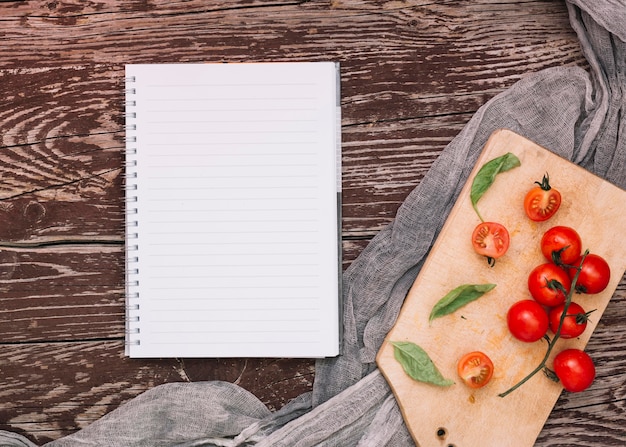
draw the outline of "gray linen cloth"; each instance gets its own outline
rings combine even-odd
[[[375,356],[385,336],[394,324],[406,294],[490,134],[498,128],[508,128],[626,189],[626,4],[617,0],[571,0],[568,4],[572,27],[577,32],[591,72],[575,67],[554,68],[529,75],[482,107],[457,137],[447,146],[418,187],[409,196],[399,210],[394,222],[380,232],[344,274],[344,352],[341,357],[317,361],[313,391],[298,397],[277,412],[270,412],[255,396],[233,384],[221,382],[178,383],[159,386],[144,393],[77,433],[49,443],[48,447],[79,446],[284,446],[288,447],[333,446],[350,447],[413,446],[392,393],[375,364]],[[0,446],[33,447],[31,442],[16,433],[0,432]]]

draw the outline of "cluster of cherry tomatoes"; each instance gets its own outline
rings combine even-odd
[[[548,331],[552,332],[553,340],[579,337],[585,330],[590,312],[586,312],[580,303],[572,301],[572,297],[600,293],[607,287],[610,279],[610,269],[608,263],[599,255],[582,251],[582,241],[575,229],[565,226],[554,226],[545,232],[541,240],[541,251],[546,261],[533,268],[528,277],[528,289],[532,298],[522,299],[511,306],[507,314],[507,323],[510,333],[520,341],[531,343],[545,338],[549,340]],[[595,377],[595,366],[588,354],[578,349],[565,349],[556,355],[553,361],[553,372],[566,390],[573,392],[582,391],[590,386]],[[491,265],[508,250],[510,239],[505,227],[495,222],[481,222],[472,233],[472,242],[476,252],[487,257]],[[527,215],[533,221],[542,222],[551,218],[561,206],[561,193],[550,186],[547,176],[525,195],[524,208]],[[487,356],[480,352],[474,352],[461,359],[458,365],[458,373],[468,385],[474,387],[485,386],[493,373],[493,365]]]
[[[607,287],[610,279],[610,269],[607,261],[597,254],[582,251],[582,241],[575,229],[565,226],[555,226],[546,231],[542,237],[540,247],[546,262],[534,267],[528,277],[528,289],[533,299],[524,299],[513,304],[507,314],[507,324],[512,335],[521,341],[532,342],[543,339],[550,330],[555,338],[561,337],[565,339],[579,337],[585,330],[590,312],[586,312],[581,304],[572,300],[572,297],[600,293]],[[590,386],[595,377],[595,366],[588,354],[578,349],[566,349],[555,356],[553,363],[554,372],[566,390],[573,392],[582,391]],[[531,220],[538,221],[548,220],[558,209],[561,201],[560,193],[549,186],[545,177],[539,187],[528,192],[524,204],[526,213]]]
[[[582,265],[576,284],[576,290],[580,293],[598,293],[605,289],[608,284],[610,273],[609,266],[603,258],[594,254],[587,254],[583,262],[581,251],[581,240],[577,232],[569,227],[557,226],[548,230],[543,236],[541,242],[541,250],[547,262],[537,265],[528,275],[528,288],[533,300],[525,299],[514,304],[508,314],[508,323],[512,334],[521,341],[532,342],[544,338],[549,327],[556,334],[564,308],[567,296],[571,292],[572,281],[576,275],[578,266]],[[561,338],[574,338],[582,334],[586,326],[586,313],[580,305],[572,301],[569,306],[567,314],[564,319],[560,334]]]
[[[509,330],[514,337],[525,342],[534,342],[545,337],[549,330],[556,336],[567,339],[580,336],[586,328],[589,314],[580,304],[574,301],[566,302],[573,286],[579,294],[593,294],[601,292],[607,287],[610,277],[610,269],[607,262],[597,254],[581,253],[582,243],[579,234],[572,228],[564,226],[554,226],[544,233],[541,242],[541,251],[547,261],[532,269],[528,277],[528,289],[533,299],[524,299],[513,304],[507,314],[507,322]],[[591,384],[595,376],[595,368],[592,361],[584,351],[569,349],[558,354],[554,361],[554,372],[568,391],[582,391]]]

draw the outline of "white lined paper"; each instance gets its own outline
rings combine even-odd
[[[338,355],[339,343],[340,252],[338,240],[340,167],[337,152],[339,147],[338,66],[333,63],[297,63],[127,65],[126,76],[135,80],[127,101],[127,160],[136,188],[127,188],[127,196],[138,197],[127,213],[128,233],[136,234],[129,257],[140,261],[127,270],[139,269],[129,280],[129,297],[127,354],[133,357],[321,357]]]

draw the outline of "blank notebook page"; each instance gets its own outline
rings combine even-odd
[[[293,63],[195,64],[142,64],[126,66],[127,166],[127,354],[132,357],[316,357],[335,356],[339,353],[340,301],[339,195],[340,181],[340,125],[338,64],[325,62]]]

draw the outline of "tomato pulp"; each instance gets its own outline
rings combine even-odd
[[[472,244],[474,249],[477,253],[486,257],[490,265],[494,264],[496,259],[504,255],[509,248],[510,238],[508,231],[502,224],[495,222],[482,222],[475,227],[472,236]]]
[[[561,195],[559,191],[551,187],[549,183],[549,178],[546,173],[541,182],[535,182],[538,186],[534,187],[526,194],[524,202],[524,208],[527,215],[531,220],[539,222],[547,220],[553,216],[558,210],[561,204]]]
[[[475,389],[485,386],[492,378],[494,370],[494,366],[490,358],[485,354],[479,351],[475,351],[464,355],[459,361],[457,367],[457,371],[459,376],[466,385]]]

